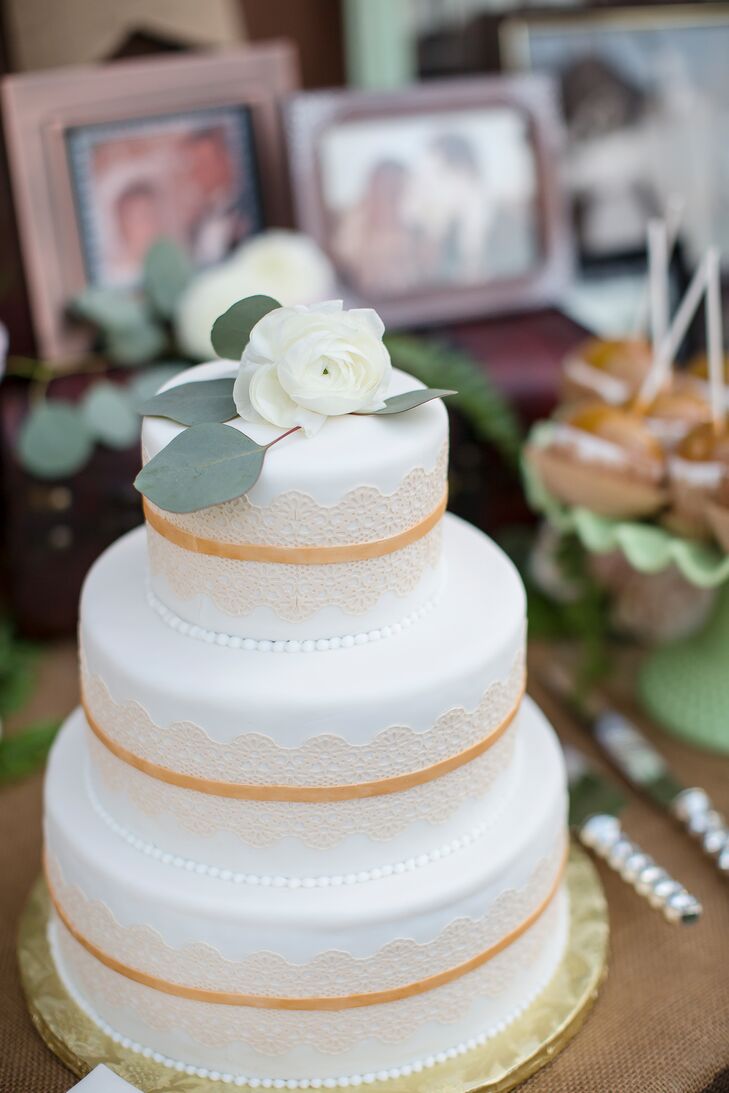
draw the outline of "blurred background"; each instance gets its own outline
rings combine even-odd
[[[729,4],[521,4],[498,0],[149,0],[5,0],[1,9],[4,138],[0,166],[0,305],[1,331],[0,448],[1,603],[7,632],[42,640],[73,633],[82,576],[103,548],[142,518],[132,481],[139,463],[137,402],[177,370],[212,354],[207,332],[215,316],[247,292],[267,292],[287,303],[336,296],[377,307],[388,325],[392,359],[427,382],[460,390],[453,404],[452,507],[520,552],[532,532],[517,473],[519,447],[526,428],[554,406],[562,359],[589,333],[610,337],[643,330],[646,223],[679,203],[683,213],[671,268],[673,292],[679,294],[704,247],[729,236]],[[700,347],[700,332],[683,348],[686,355]]]

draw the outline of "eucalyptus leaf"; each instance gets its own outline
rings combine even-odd
[[[23,424],[19,435],[18,454],[21,464],[35,476],[46,479],[58,479],[68,477],[80,469],[90,456],[93,446],[93,440],[81,410],[70,403],[61,401],[44,401],[33,406]]]
[[[150,248],[145,258],[143,270],[143,287],[156,312],[166,320],[172,317],[177,301],[193,276],[193,268],[189,256],[175,241],[169,238],[160,238]]]
[[[158,362],[152,366],[140,372],[131,379],[129,388],[132,399],[135,405],[140,402],[151,398],[158,393],[161,387],[181,371],[188,367],[188,362],[183,361]]]
[[[211,340],[216,353],[222,358],[236,360],[240,358],[249,341],[252,329],[266,314],[282,306],[270,296],[256,295],[236,302],[222,315],[218,317],[212,327]]]
[[[166,348],[168,339],[165,330],[152,319],[145,317],[144,321],[133,327],[114,330],[108,333],[105,344],[106,352],[114,362],[124,366],[132,367],[152,361]]]
[[[128,391],[103,379],[90,387],[82,403],[82,409],[87,426],[96,439],[111,448],[124,449],[133,444],[139,435],[139,422]]]
[[[401,413],[433,400],[457,394],[455,390],[425,388],[414,390],[397,395],[385,400],[385,406],[375,411],[363,412],[378,415],[388,415]]]
[[[142,298],[124,289],[89,286],[72,301],[70,309],[74,314],[90,322],[106,333],[125,331],[146,325],[149,321],[148,307]]]
[[[156,505],[164,510],[179,513],[192,512],[239,497],[250,489],[258,479],[264,460],[266,449],[238,430],[220,423],[205,423],[192,426],[181,433],[147,463],[135,480],[135,487]]]
[[[138,408],[138,412],[146,416],[158,416],[168,418],[185,425],[192,425],[209,422],[226,422],[237,414],[233,396],[234,377],[188,382],[171,388],[141,403]]]

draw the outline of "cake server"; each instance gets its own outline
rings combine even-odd
[[[564,746],[569,784],[569,823],[579,840],[601,858],[671,923],[689,924],[697,921],[703,911],[700,902],[675,880],[632,840],[624,832],[618,815],[625,803],[625,798],[617,784],[594,769],[580,751],[569,746]]]
[[[569,704],[571,710],[626,780],[649,797],[660,807],[671,814],[690,835],[699,842],[703,850],[714,862],[723,875],[729,875],[729,826],[721,813],[716,810],[708,794],[701,787],[685,787],[674,775],[663,757],[638,727],[595,694],[577,702],[569,672],[562,666],[554,663],[545,674],[544,681],[550,689]]]

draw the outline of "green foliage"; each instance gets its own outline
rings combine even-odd
[[[45,760],[59,727],[59,722],[46,721],[39,723],[11,736],[0,739],[0,786],[21,779],[33,773]]]
[[[155,395],[142,403],[138,409],[138,413],[149,416],[161,416],[189,426],[202,423],[219,423],[227,421],[237,414],[233,396],[234,377],[189,382],[179,385]]]
[[[155,242],[146,254],[143,270],[143,284],[144,290],[153,308],[160,317],[167,320],[171,319],[180,296],[191,280],[194,272],[188,254],[170,238],[163,238]]]
[[[0,717],[20,709],[29,696],[34,683],[37,652],[34,647],[15,638],[12,629],[7,620],[0,619]],[[8,737],[0,735],[0,785],[29,775],[43,762],[58,727],[57,723],[44,722]]]
[[[21,464],[30,472],[40,478],[51,480],[65,478],[75,473],[85,464],[93,448],[93,440],[82,410],[69,402],[44,400],[32,406],[21,428],[18,445],[18,454]]]
[[[192,426],[181,433],[147,463],[135,480],[135,487],[157,506],[167,511],[182,513],[194,511],[241,496],[254,485],[260,475],[266,449],[241,432],[223,424],[206,423]]]
[[[609,644],[610,632],[609,596],[590,573],[588,565],[589,556],[576,535],[568,534],[560,538],[555,559],[571,593],[569,600],[557,602],[537,587],[527,567],[521,572],[527,589],[529,628],[530,636],[552,641],[571,640],[579,644],[580,654],[575,677],[575,700],[581,702],[593,687],[609,674],[612,664]]]
[[[518,461],[522,440],[522,433],[513,408],[496,388],[482,367],[466,354],[433,341],[418,337],[397,334],[385,336],[385,341],[394,365],[410,373],[429,387],[444,387],[455,390],[451,403],[469,422],[478,438],[490,442],[509,464],[514,465]]]
[[[221,358],[239,360],[248,343],[252,329],[265,315],[281,306],[275,299],[264,295],[256,295],[236,302],[222,315],[218,317],[212,327],[211,338],[215,351]]]
[[[454,390],[426,388],[403,393],[385,400],[385,405],[380,409],[369,412],[376,415],[390,415],[404,412],[438,398],[444,398],[458,393]]]
[[[124,289],[87,286],[72,302],[70,306],[71,313],[85,320],[104,332],[116,332],[123,333],[145,324],[149,321],[149,308],[143,298]]]
[[[5,716],[21,708],[29,696],[32,689],[37,652],[34,646],[26,642],[19,641],[14,635],[12,628],[7,620],[0,618],[0,717]]]
[[[168,333],[155,311],[149,298],[125,289],[92,287],[87,288],[75,298],[70,307],[71,313],[91,323],[98,330],[102,351],[115,363],[129,368],[150,362],[163,352],[169,341]]]
[[[139,422],[128,390],[106,380],[102,380],[89,387],[81,404],[82,412],[87,426],[93,438],[111,448],[122,449],[132,446],[139,433]]]

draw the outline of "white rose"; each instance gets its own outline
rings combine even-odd
[[[176,303],[175,332],[181,350],[194,360],[208,360],[215,355],[210,338],[210,332],[216,319],[238,300],[254,295],[269,295],[285,306],[310,303],[330,296],[336,283],[333,266],[315,242],[303,233],[276,229],[264,232],[244,243],[220,265],[197,274]]]
[[[370,309],[343,310],[342,301],[331,301],[313,306],[284,307],[270,312],[255,325],[243,355],[233,394],[239,416],[250,422],[264,421],[283,428],[302,426],[307,436],[313,436],[329,417],[381,408],[391,380],[391,364],[389,354],[382,340],[384,325],[375,311]]]
[[[183,292],[177,302],[174,322],[177,341],[183,353],[194,360],[209,360],[216,356],[209,336],[215,320],[237,301],[253,293],[246,284],[233,263],[227,262],[220,266],[198,273]]]
[[[336,277],[334,268],[328,258],[312,239],[303,233],[280,229],[272,229],[253,237],[242,244],[229,260],[245,284],[248,295],[258,294],[269,295],[285,306],[312,303],[330,298],[336,290]]]

